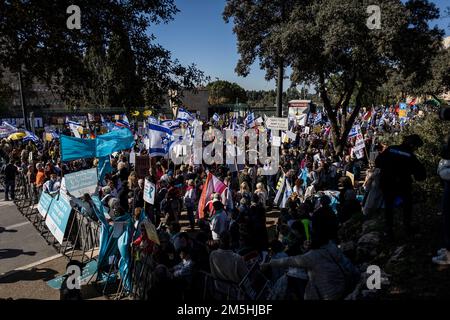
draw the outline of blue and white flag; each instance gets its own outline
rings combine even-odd
[[[151,124],[159,124],[159,120],[156,118],[152,116],[149,116],[148,119],[148,123]]]
[[[60,138],[59,134],[55,128],[50,127],[46,126],[47,127],[44,127],[45,132],[51,134],[53,140],[54,139],[58,139]]]
[[[31,141],[36,144],[40,142],[39,138],[33,133],[29,131],[25,130],[26,135],[23,139],[23,142],[26,142]]]
[[[245,123],[246,127],[251,128],[253,128],[256,124],[255,117],[253,112],[249,112],[247,115],[246,120],[245,118]]]
[[[9,135],[18,131],[18,128],[12,125],[5,121],[4,120],[2,124],[0,127],[0,138],[5,138],[9,136]]]
[[[180,121],[178,120],[164,120],[166,121],[161,121],[161,125],[172,130],[172,131],[176,129],[180,128]]]
[[[188,123],[195,120],[195,118],[190,112],[183,108],[179,108],[178,110],[177,119],[178,121]]]
[[[349,139],[354,137],[359,133],[360,129],[359,125],[353,125],[353,126],[350,131],[348,136],[348,140]]]
[[[172,131],[168,128],[161,125],[153,124],[148,124],[149,151],[149,156],[165,156],[168,154],[170,146],[172,142]]]
[[[220,120],[220,116],[216,113],[215,112],[212,118],[214,122],[218,122]]]
[[[80,132],[79,131],[80,128],[83,129],[83,127],[80,123],[72,121],[69,120],[67,116],[66,119],[66,124],[68,124],[70,129],[74,135],[75,137],[80,138],[81,136]]]
[[[320,112],[318,112],[316,116],[314,121],[314,125],[316,125],[322,122],[322,113]]]

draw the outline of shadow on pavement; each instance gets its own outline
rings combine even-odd
[[[0,226],[0,233],[7,232],[11,233],[15,233],[19,231],[16,230],[14,229],[7,229],[3,227]]]
[[[54,278],[58,272],[52,269],[48,268],[34,268],[29,270],[24,270],[18,271],[10,275],[0,279],[0,284],[11,283],[22,281],[28,281],[39,280],[48,281]]]
[[[3,259],[12,258],[16,257],[20,255],[27,255],[32,256],[36,255],[36,252],[34,251],[24,251],[21,249],[0,249],[0,260]]]

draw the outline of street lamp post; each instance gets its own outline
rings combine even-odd
[[[29,129],[27,118],[25,101],[24,100],[23,84],[22,77],[22,67],[21,65],[18,73],[19,87],[20,102],[22,111],[22,113],[24,121],[24,126],[27,131]]]

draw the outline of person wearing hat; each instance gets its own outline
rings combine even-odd
[[[380,187],[382,191],[385,205],[386,234],[389,239],[393,239],[393,210],[395,206],[401,204],[403,207],[403,221],[406,232],[410,235],[413,233],[411,226],[412,204],[412,175],[416,181],[423,181],[427,178],[425,168],[413,153],[424,144],[419,135],[415,134],[405,137],[401,145],[390,146],[376,157],[375,163],[376,167],[380,169]]]

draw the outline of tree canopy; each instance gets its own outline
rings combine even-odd
[[[172,58],[171,52],[158,45],[154,36],[149,31],[151,24],[168,23],[178,11],[173,0],[161,0],[141,1],[133,0],[119,1],[109,0],[95,1],[81,0],[76,3],[81,9],[81,29],[68,29],[65,22],[69,16],[66,12],[67,7],[72,4],[68,1],[54,0],[38,0],[22,1],[14,0],[0,3],[0,35],[0,58],[1,66],[15,72],[23,70],[25,80],[30,82],[34,79],[47,83],[54,91],[58,92],[67,104],[81,106],[115,107],[132,108],[162,103],[162,95],[167,94],[168,89],[193,89],[202,84],[206,77],[195,65],[183,66],[177,60]]]
[[[399,0],[381,0],[377,2],[381,12],[380,29],[369,28],[367,8],[374,3],[368,0],[309,0],[287,1],[249,0],[229,0],[226,5],[224,15],[225,19],[234,19],[234,30],[238,39],[238,50],[240,57],[236,70],[238,74],[244,75],[248,74],[250,65],[259,57],[262,68],[266,70],[266,79],[272,79],[275,74],[275,67],[281,58],[284,67],[290,66],[293,71],[291,78],[294,84],[307,84],[315,86],[320,95],[326,112],[332,126],[333,140],[336,151],[340,153],[346,143],[348,134],[358,113],[364,102],[377,95],[380,88],[394,71],[416,88],[423,86],[432,78],[432,66],[434,57],[441,48],[443,31],[437,28],[429,28],[429,21],[439,17],[439,11],[435,5],[426,0],[411,0],[404,3]],[[355,104],[350,115],[347,108],[351,101]]]
[[[207,86],[209,93],[208,103],[211,105],[229,104],[233,104],[237,102],[242,103],[247,102],[247,95],[245,90],[240,86],[238,84],[227,81],[222,80],[218,80],[213,82],[210,82]]]

